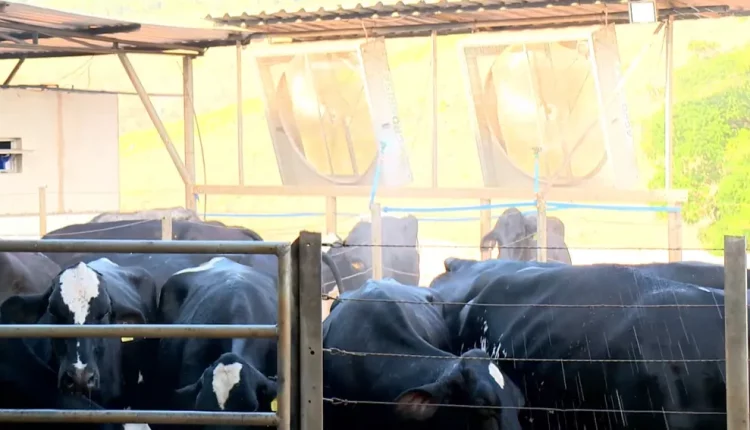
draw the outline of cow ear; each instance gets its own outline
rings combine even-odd
[[[196,382],[181,388],[174,391],[173,404],[186,410],[195,409],[199,394],[202,388],[202,378],[199,378]]]
[[[429,419],[436,413],[437,409],[436,405],[440,401],[433,395],[432,390],[427,389],[427,385],[413,389],[407,390],[396,398],[396,413],[404,418],[419,421],[423,421]]]
[[[162,287],[159,300],[158,311],[159,316],[157,319],[159,323],[168,324],[173,323],[178,318],[181,307],[189,292],[189,286],[182,283],[177,280],[171,279]]]
[[[0,321],[3,324],[35,324],[47,310],[52,289],[50,288],[44,294],[26,295],[18,295],[12,296],[5,300],[0,307]]]

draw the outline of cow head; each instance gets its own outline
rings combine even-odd
[[[382,217],[382,235],[383,277],[392,278],[405,285],[418,285],[419,281],[418,225],[418,220],[410,215],[402,218],[386,216]],[[362,220],[355,225],[341,245],[333,247],[327,252],[333,259],[342,276],[344,291],[355,290],[362,286],[366,280],[372,277],[372,226],[370,221]],[[328,283],[332,280],[324,275],[324,283]]]
[[[268,378],[248,363],[239,355],[232,353],[224,353],[210,366],[206,369],[199,380],[192,384],[177,390],[175,397],[175,406],[183,410],[196,410],[220,412],[224,411],[239,412],[272,412],[273,406],[277,394],[276,383]],[[230,429],[235,427],[221,426],[215,428]],[[215,426],[205,426],[206,430],[213,429]]]
[[[518,418],[518,408],[523,406],[523,398],[520,391],[489,358],[483,350],[474,349],[466,352],[453,364],[447,366],[445,371],[433,382],[407,390],[396,398],[396,413],[402,418],[420,421],[434,420],[437,428],[468,428],[484,430],[521,430]],[[473,407],[468,409],[448,408],[437,408],[441,404],[465,405]]]
[[[85,263],[81,262],[64,270],[54,279],[51,287],[44,294],[10,297],[0,308],[4,323],[31,324],[35,323],[75,325],[145,323],[145,316],[139,308],[137,300],[130,301],[112,297],[108,290],[108,283],[120,281],[104,275]],[[52,362],[58,365],[58,387],[66,393],[83,393],[100,399],[105,403],[121,395],[121,362],[122,342],[129,339],[111,338],[54,338],[52,342],[54,356]]]

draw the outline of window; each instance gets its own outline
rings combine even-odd
[[[22,156],[23,152],[21,146],[21,139],[17,138],[10,139],[4,138],[0,138],[0,174],[7,173],[20,173],[22,165]]]

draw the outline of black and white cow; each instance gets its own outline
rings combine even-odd
[[[505,377],[484,351],[474,348],[457,357],[449,352],[451,335],[442,318],[442,307],[432,303],[441,301],[439,294],[429,289],[403,285],[391,280],[368,282],[360,289],[342,294],[332,306],[330,315],[323,324],[323,348],[352,352],[352,355],[339,352],[327,353],[324,358],[324,397],[352,400],[359,403],[354,405],[325,403],[326,427],[330,429],[427,429],[434,430],[464,428],[492,430],[520,429],[516,408],[522,405],[520,393],[513,383]],[[419,357],[374,356],[360,353],[400,354]],[[465,405],[471,408],[439,407],[446,404]],[[366,402],[394,402],[388,405],[370,404]]]
[[[526,261],[536,260],[537,250],[537,242],[535,235],[537,228],[537,213],[524,215],[516,208],[508,208],[501,214],[492,230],[482,238],[480,246],[484,248],[498,248],[498,258],[511,260]],[[565,226],[559,218],[552,216],[547,216],[547,256],[548,260],[572,265],[570,254],[565,241]]]
[[[645,274],[674,281],[692,284],[704,287],[724,290],[724,267],[721,265],[703,262],[693,261],[684,261],[682,262],[658,263],[652,263],[632,265],[627,266],[638,270]],[[747,276],[750,281],[750,270],[748,270]]]
[[[18,295],[8,298],[0,307],[2,322],[6,324],[134,324],[153,323],[156,315],[156,287],[153,280],[143,269],[118,266],[105,258],[88,263],[79,263],[62,271],[54,280],[46,292],[34,295]],[[41,360],[57,370],[57,384],[63,393],[78,393],[86,395],[104,406],[118,408],[131,406],[131,387],[136,387],[155,358],[154,342],[139,340],[128,344],[126,338],[59,338],[50,340],[42,338],[26,340]]]
[[[60,271],[60,267],[43,254],[39,253],[26,253],[0,252],[0,304],[12,295],[36,294],[45,291],[50,285],[52,280]]]
[[[418,219],[410,215],[402,218],[383,216],[381,221],[382,233],[382,245],[383,278],[391,278],[408,285],[419,285],[420,271],[420,258],[418,248]],[[371,222],[363,220],[357,223],[343,241],[323,241],[332,245],[326,252],[333,260],[341,276],[343,287],[339,287],[339,293],[355,290],[361,286],[372,277],[372,229]],[[333,276],[324,273],[323,282],[323,293],[329,293],[335,286]]]
[[[161,340],[158,357],[159,375],[154,393],[166,402],[161,407],[182,410],[199,409],[213,411],[269,411],[276,394],[276,384],[273,378],[277,370],[277,353],[276,340],[251,338],[227,339],[166,338]],[[175,273],[165,284],[161,292],[159,322],[165,324],[276,324],[278,300],[274,277],[222,257],[217,257],[202,265]]]
[[[474,280],[482,291],[463,309],[459,340],[464,346],[482,345],[488,353],[500,359],[502,371],[521,388],[529,408],[520,412],[521,421],[526,428],[595,429],[726,429],[725,382],[723,376],[723,292],[648,276],[634,269],[616,265],[566,266],[506,273],[486,271]]]
[[[63,266],[99,258],[106,258],[120,265],[130,267],[142,267],[148,270],[159,286],[175,272],[186,268],[193,267],[208,261],[216,255],[205,254],[160,254],[142,255],[87,253],[48,253],[49,258]],[[108,239],[131,240],[161,240],[161,221],[149,220],[140,222],[124,221],[70,225],[46,234],[42,239],[80,239],[101,240]],[[229,227],[217,222],[173,221],[173,240],[246,241],[255,241],[262,240],[261,236],[252,230],[241,227]],[[244,254],[224,256],[273,276],[278,275],[278,259],[272,255]],[[330,256],[324,254],[322,258],[324,265],[323,271],[326,276],[334,280],[335,285],[342,285],[340,274]]]

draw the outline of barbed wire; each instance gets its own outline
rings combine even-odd
[[[727,359],[597,359],[593,358],[585,359],[538,358],[487,357],[460,357],[463,360],[512,362],[567,363],[565,362],[584,363],[697,363],[701,362],[716,363],[725,362]],[[457,360],[457,356],[449,355],[441,356],[395,353],[350,351],[337,348],[323,348],[323,352],[335,355],[339,355],[365,357],[367,356],[418,359],[453,360]]]
[[[666,410],[663,408],[660,410],[637,410],[613,409],[569,408],[521,406],[473,405],[448,404],[440,403],[430,403],[430,407],[464,408],[469,409],[513,410],[522,410],[555,413],[605,413],[628,414],[663,414],[706,415],[720,415],[725,416],[727,412],[711,411],[684,411]],[[409,405],[423,407],[426,405],[420,403],[403,403],[388,401],[358,400],[352,400],[333,397],[334,398],[323,397],[324,402],[336,405],[355,405],[359,404],[392,406],[401,405]]]
[[[720,308],[725,306],[716,302],[713,304],[564,304],[542,303],[479,303],[447,301],[431,301],[383,299],[375,299],[344,297],[340,296],[334,297],[327,294],[321,294],[322,300],[335,300],[357,302],[391,303],[400,304],[414,304],[428,306],[438,305],[449,306],[457,306],[503,308],[516,308],[520,307],[539,308],[567,308],[571,309],[606,308],[622,309],[627,308],[634,308],[638,309],[645,308]]]
[[[645,251],[668,251],[672,250],[677,251],[724,251],[724,248],[709,248],[703,247],[699,248],[685,247],[640,247],[632,246],[614,247],[592,246],[576,246],[572,245],[566,246],[526,246],[517,245],[513,246],[503,246],[504,249],[515,249],[522,250],[529,249],[534,250],[538,249],[555,250],[622,250]],[[349,248],[358,247],[371,248],[375,247],[388,248],[410,248],[459,249],[490,250],[490,247],[480,247],[479,245],[459,244],[421,244],[418,246],[411,244],[377,244],[368,243],[354,244],[337,242],[329,243],[326,242],[321,245],[333,248]]]

